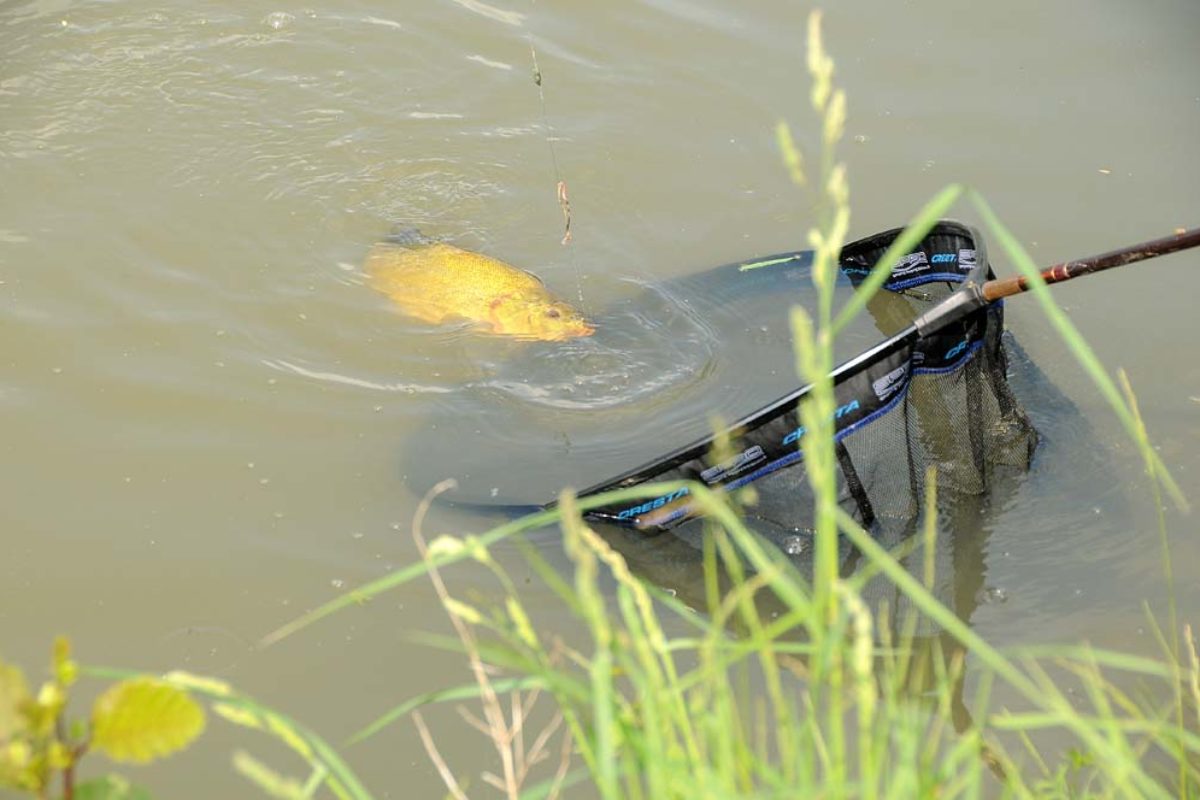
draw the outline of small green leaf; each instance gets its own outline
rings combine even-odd
[[[68,726],[68,731],[69,739],[73,741],[83,740],[87,734],[87,724],[86,720],[80,719],[72,719]]]
[[[205,723],[203,710],[185,691],[153,678],[137,678],[120,682],[111,687],[97,699],[92,711],[92,744],[117,762],[146,762],[169,755],[187,746],[202,732]]]
[[[25,719],[20,709],[31,700],[28,684],[20,668],[0,662],[0,741],[6,740],[15,733],[25,728]]]
[[[22,710],[28,727],[35,735],[41,737],[50,735],[67,701],[67,694],[60,684],[48,680],[40,687],[36,700],[31,703],[24,704]]]
[[[0,788],[14,788],[35,791],[40,790],[44,784],[44,771],[42,763],[37,759],[29,742],[22,740],[17,740],[4,744],[0,744]]]
[[[61,742],[52,740],[46,748],[45,755],[48,766],[53,770],[57,771],[66,769],[71,766],[73,760],[71,750]]]
[[[52,666],[55,679],[62,687],[69,688],[76,681],[78,674],[78,665],[71,657],[71,650],[69,641],[66,637],[60,636],[55,639],[54,645]]]
[[[150,800],[150,794],[145,790],[131,784],[125,779],[117,775],[107,775],[102,777],[89,780],[76,786],[73,795],[76,800]]]

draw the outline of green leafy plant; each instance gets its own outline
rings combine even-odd
[[[115,683],[96,699],[88,719],[70,719],[67,714],[70,690],[79,676],[79,667],[71,657],[68,641],[60,637],[55,643],[50,677],[34,696],[20,668],[0,662],[0,787],[19,790],[40,798],[48,797],[56,777],[60,777],[63,799],[96,798],[135,800],[146,795],[117,776],[108,776],[76,786],[75,777],[80,760],[90,752],[99,751],[118,763],[143,763],[164,758],[187,747],[202,732],[205,722],[204,712],[185,690],[166,682],[147,677],[132,678]]]
[[[282,774],[242,751],[235,752],[232,761],[235,770],[269,796],[294,800],[314,797],[323,787],[341,800],[368,800],[371,796],[334,748],[317,734],[302,724],[238,691],[225,681],[178,671],[168,673],[160,678],[149,678],[138,673],[101,667],[84,667],[80,672],[92,677],[122,680],[117,686],[140,686],[149,684],[204,698],[213,714],[229,723],[268,735],[288,747],[308,767],[308,775],[302,779]],[[161,706],[170,704],[156,691],[151,694]]]
[[[213,715],[240,727],[259,731],[283,743],[306,764],[310,773],[303,779],[282,775],[242,750],[233,754],[233,768],[270,797],[300,800],[314,797],[323,787],[340,800],[369,800],[370,795],[334,749],[319,736],[290,718],[239,693],[225,681],[178,671],[159,676],[109,668],[81,666],[72,659],[66,638],[56,640],[50,677],[34,696],[21,668],[0,661],[0,789],[12,789],[37,798],[60,797],[64,800],[149,800],[150,794],[116,773],[76,783],[80,761],[94,751],[120,764],[143,764],[159,760],[188,748],[205,729],[207,714],[199,699],[206,700]],[[71,719],[67,713],[71,690],[80,676],[112,681],[94,701],[87,719]]]

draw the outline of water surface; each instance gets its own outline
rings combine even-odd
[[[351,2],[325,7],[136,0],[124,2],[0,1],[0,533],[0,650],[31,668],[43,662],[54,632],[69,632],[88,661],[217,673],[338,740],[404,697],[470,679],[462,659],[405,642],[405,630],[446,628],[428,585],[419,582],[260,653],[248,643],[299,612],[416,557],[409,530],[418,488],[439,478],[434,469],[412,472],[409,443],[427,434],[431,414],[452,406],[476,429],[480,454],[521,444],[497,409],[536,420],[600,421],[588,456],[637,462],[658,436],[686,436],[709,415],[790,382],[786,331],[749,308],[653,289],[720,263],[802,247],[810,209],[779,166],[771,129],[782,116],[810,143],[802,44],[807,5],[656,1],[616,3]],[[1016,3],[990,5],[837,3],[826,11],[827,42],[851,102],[846,143],[857,237],[903,223],[927,197],[950,180],[977,185],[1042,263],[1094,253],[1200,223],[1199,9],[1193,1]],[[1009,303],[1009,324],[1078,415],[1053,417],[1035,473],[986,516],[974,627],[994,642],[1085,640],[1152,654],[1140,602],[1162,611],[1164,590],[1148,492],[1131,448],[1027,298]],[[364,284],[358,268],[370,244],[399,222],[528,268],[596,315],[650,294],[605,341],[541,346],[540,354],[403,319]],[[1192,354],[1200,256],[1177,256],[1055,289],[1109,367],[1129,370],[1150,429],[1185,491],[1200,497],[1200,370]],[[349,752],[365,780],[383,796],[440,796],[440,782],[407,723]],[[270,749],[216,724],[199,749],[143,775],[161,796],[208,797],[249,792],[224,763],[234,745]],[[1200,605],[1200,550],[1192,517],[1168,514],[1181,609],[1193,622]],[[488,762],[483,745],[448,711],[429,718],[457,770],[474,773]],[[650,577],[685,592],[696,573],[664,546],[641,560]],[[481,530],[492,521],[458,510],[433,519],[436,530]],[[530,599],[548,632],[570,626],[534,582]],[[555,185],[568,183],[574,241],[564,248]],[[545,105],[532,79],[531,43],[543,78]],[[455,578],[467,594],[482,577],[466,570]],[[555,427],[529,426],[552,442]]]

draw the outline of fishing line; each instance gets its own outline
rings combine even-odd
[[[564,217],[564,232],[560,243],[565,246],[571,242],[572,237],[571,224],[572,220],[567,185],[562,177],[554,143],[554,132],[548,118],[543,80],[534,45],[532,31],[527,35],[532,61],[532,76],[539,95],[542,127],[551,157],[556,183],[556,197]],[[570,259],[575,272],[578,302],[587,310],[582,287],[582,274],[577,257],[573,252]]]

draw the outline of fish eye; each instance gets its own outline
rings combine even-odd
[[[561,317],[561,312],[557,309],[552,308],[547,310],[545,314],[547,318],[557,319]]]

